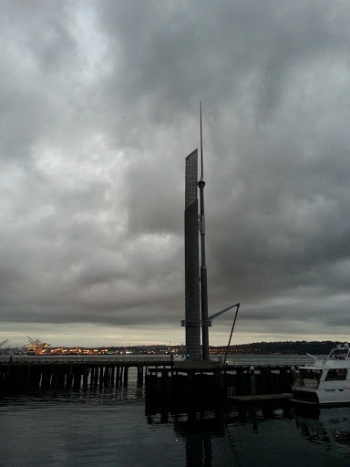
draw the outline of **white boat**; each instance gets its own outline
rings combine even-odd
[[[312,364],[303,366],[299,368],[299,373],[292,388],[293,397],[292,402],[300,404],[323,406],[341,405],[350,404],[350,350],[348,342],[338,346],[332,350],[326,359],[320,359],[313,357],[316,360]]]

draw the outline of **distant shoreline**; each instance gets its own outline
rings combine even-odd
[[[328,355],[332,348],[341,343],[340,341],[279,341],[275,342],[259,342],[247,344],[231,345],[229,348],[229,353],[246,354],[262,354],[266,355],[270,354],[289,355],[304,355],[307,353],[314,355]],[[117,354],[121,355],[130,354],[185,354],[185,346],[181,345],[141,345],[139,346],[118,346],[89,348],[85,347],[48,347],[45,355],[53,354],[96,355],[100,355]],[[22,348],[8,348],[1,348],[0,354],[22,354],[27,352]],[[210,346],[210,354],[222,354],[227,352],[227,346]]]

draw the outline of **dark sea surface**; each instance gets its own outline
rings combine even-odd
[[[197,414],[195,421],[189,422],[188,414],[160,414],[146,415],[145,410],[144,390],[136,387],[136,381],[131,372],[128,388],[118,388],[111,390],[90,390],[54,392],[44,392],[23,396],[6,397],[0,400],[1,439],[0,444],[0,466],[8,467],[45,466],[218,466],[338,466],[350,466],[350,407],[323,409],[317,414],[295,413],[292,407],[283,408],[278,406],[252,407],[244,410],[231,405],[228,411],[216,416],[212,413]]]

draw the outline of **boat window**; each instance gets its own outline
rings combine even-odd
[[[326,381],[345,380],[347,376],[347,369],[330,369],[327,374],[325,379]]]
[[[342,359],[346,359],[348,355],[349,351],[349,349],[347,348],[337,348],[332,351],[329,357],[329,358]]]
[[[300,369],[300,375],[302,379],[314,379],[319,381],[321,377],[322,373],[322,370],[301,369]]]

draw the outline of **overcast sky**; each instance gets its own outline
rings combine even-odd
[[[285,0],[117,1],[1,0],[0,5],[1,68],[0,95],[1,124],[0,129],[0,340],[9,339],[11,346],[27,344],[27,335],[55,345],[86,345],[173,344],[185,342],[185,330],[179,325],[184,316],[184,191],[185,157],[199,146],[199,100],[203,107],[204,163],[209,315],[239,301],[241,306],[232,343],[283,340],[349,340],[350,266],[349,252],[350,148],[350,4],[348,0]],[[227,345],[234,313],[233,309],[215,320],[210,331],[210,345]]]

